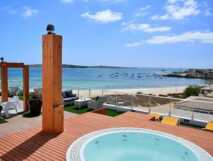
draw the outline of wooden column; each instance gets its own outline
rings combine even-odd
[[[53,34],[54,33],[47,33],[49,34],[42,36],[43,42],[43,63],[42,70],[43,78],[42,76],[43,82],[42,93],[43,107],[43,111],[42,116],[43,114],[42,125],[43,131],[49,133],[58,133],[63,132],[64,128],[64,111],[62,97],[61,93],[62,85],[62,36]]]
[[[27,65],[26,64],[23,68],[23,89],[24,103],[24,111],[28,111],[29,107],[29,66]]]
[[[1,84],[2,92],[1,101],[3,102],[7,102],[8,100],[8,69],[7,64],[3,62],[1,68]]]

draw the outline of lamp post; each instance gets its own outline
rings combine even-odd
[[[46,28],[47,32],[47,34],[51,35],[49,34],[56,34],[54,33],[55,29],[54,25],[50,24],[48,24]]]
[[[0,58],[1,62],[4,62],[4,57],[2,57]]]

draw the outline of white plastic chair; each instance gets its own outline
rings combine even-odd
[[[16,112],[17,113],[18,113],[17,106],[16,102],[5,102],[3,106],[3,110],[2,108],[3,114],[6,115],[4,116],[8,118],[9,116],[9,111],[11,110],[15,110]]]
[[[16,104],[17,110],[20,109],[21,105],[20,104],[19,97],[17,96],[13,96],[10,100],[9,102],[12,102]]]

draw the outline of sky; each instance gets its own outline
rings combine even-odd
[[[185,68],[213,68],[213,0],[35,0],[0,0],[0,57],[4,57],[6,61],[10,61],[23,62],[27,64],[37,64],[42,62],[41,36],[46,33],[46,25],[50,23],[55,25],[56,33],[63,36],[63,64],[93,65],[108,65],[119,66],[142,67],[162,67]]]

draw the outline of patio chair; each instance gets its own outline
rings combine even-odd
[[[151,113],[150,115],[149,113],[150,119],[148,120],[155,121],[160,121],[161,117],[161,115],[157,113]]]
[[[179,125],[179,119],[174,117],[169,116],[165,116],[165,118],[164,116],[161,122],[163,124],[175,126]]]
[[[18,113],[17,106],[18,105],[14,102],[5,102],[3,105],[3,109],[2,112],[3,110],[3,114],[6,118],[10,117],[9,111],[13,110],[17,111],[15,112]]]
[[[3,108],[2,111],[4,116],[5,114],[5,117],[9,117],[10,116],[9,111],[14,110],[16,111],[14,112],[17,112],[12,114],[17,114],[19,110],[20,108],[21,110],[21,105],[19,99],[19,97],[18,96],[14,96],[7,102],[2,103]]]
[[[213,121],[210,121],[210,123],[209,121],[204,129],[205,130],[212,131],[213,133]]]
[[[68,90],[70,91],[66,91],[62,92],[63,102],[64,100],[64,105],[66,105],[73,104],[75,100],[79,99],[78,98],[75,93],[74,95],[72,91],[73,90]]]

